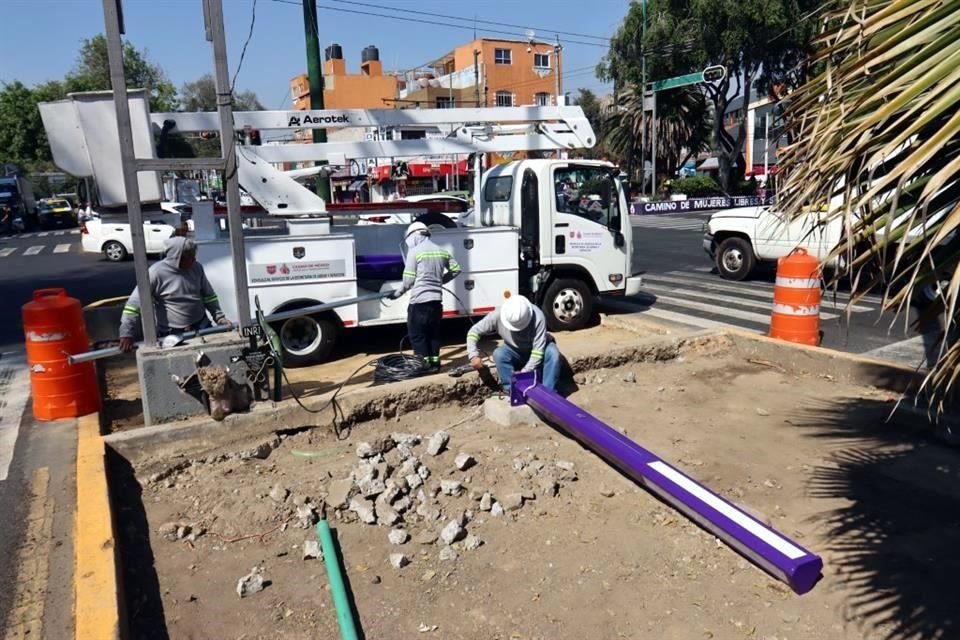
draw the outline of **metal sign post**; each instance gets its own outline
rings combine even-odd
[[[157,341],[157,331],[147,261],[137,168],[124,70],[121,35],[124,31],[119,0],[103,0],[103,5],[108,57],[116,114],[123,179],[132,241],[135,273],[141,304],[140,311],[145,344],[154,345]]]
[[[228,223],[239,329],[243,332],[250,323],[250,307],[244,242],[237,165],[237,147],[232,102],[232,88],[230,84],[224,28],[222,0],[204,0],[207,37],[213,44],[221,149],[225,162],[224,172]]]

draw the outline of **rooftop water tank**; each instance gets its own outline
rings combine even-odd
[[[343,59],[343,53],[341,45],[334,43],[325,48],[325,60],[338,59]]]
[[[369,45],[362,50],[361,62],[379,61],[379,51],[377,47],[373,45]]]

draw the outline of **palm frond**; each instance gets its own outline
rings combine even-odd
[[[935,310],[946,337],[938,360],[924,384],[942,408],[942,401],[959,378],[960,344],[957,340],[957,307],[960,296],[960,36],[960,0],[851,0],[846,8],[826,14],[811,64],[823,70],[791,96],[787,117],[795,142],[784,151],[780,161],[786,180],[780,196],[780,207],[789,214],[802,217],[804,205],[830,203],[825,223],[841,217],[846,233],[831,257],[845,256],[847,275],[874,263],[880,269],[873,277],[853,278],[853,304],[871,289],[883,289],[885,307],[902,313],[922,288],[947,280]]]

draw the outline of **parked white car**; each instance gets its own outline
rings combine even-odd
[[[98,216],[85,221],[81,227],[81,244],[84,252],[102,253],[107,260],[114,262],[126,260],[133,252],[132,238],[130,224],[124,220],[114,221],[108,218],[102,218]],[[161,214],[161,216],[153,216],[143,224],[147,254],[162,254],[164,241],[174,235],[180,220],[172,215]]]

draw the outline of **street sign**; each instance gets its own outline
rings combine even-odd
[[[652,82],[652,91],[658,91],[696,84],[703,82],[703,72],[698,72]]]
[[[703,70],[702,75],[702,82],[718,82],[723,80],[726,76],[726,68],[722,65],[713,65]]]
[[[703,71],[669,78],[651,83],[651,87],[654,92],[707,82],[714,82],[723,80],[726,75],[726,68],[722,65],[716,65],[705,68]]]

